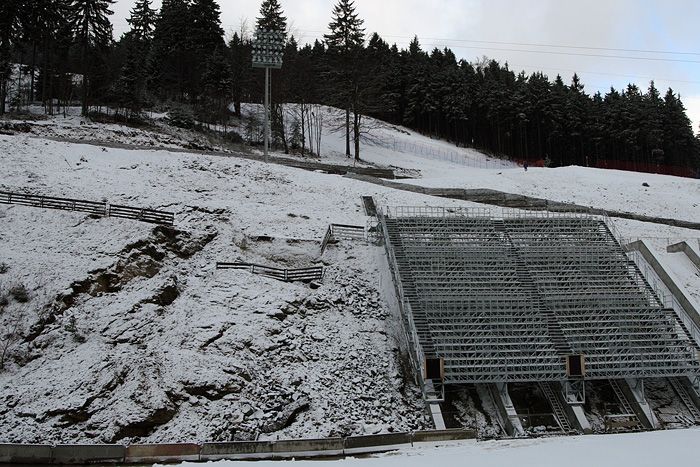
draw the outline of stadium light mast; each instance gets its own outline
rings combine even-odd
[[[286,33],[283,31],[270,31],[258,29],[255,34],[252,53],[252,66],[255,68],[265,68],[265,79],[264,102],[265,111],[264,134],[264,156],[265,162],[268,162],[269,147],[270,141],[270,113],[271,69],[278,69],[282,68],[283,58],[286,39]]]

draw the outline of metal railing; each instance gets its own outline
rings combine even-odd
[[[491,218],[493,212],[488,208],[445,207],[429,206],[404,206],[388,207],[379,208],[386,217],[466,217],[471,218],[475,217],[484,218]]]

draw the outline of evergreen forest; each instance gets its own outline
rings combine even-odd
[[[347,155],[360,159],[367,115],[466,147],[473,147],[500,157],[523,161],[540,161],[550,166],[572,165],[640,169],[670,167],[681,168],[684,174],[697,174],[700,167],[700,133],[695,135],[679,94],[672,89],[658,89],[652,80],[644,89],[630,83],[626,88],[590,93],[576,74],[570,77],[548,76],[539,72],[528,75],[510,68],[508,64],[484,58],[475,62],[461,60],[449,49],[424,50],[417,36],[405,50],[384,40],[379,33],[367,32],[352,0],[338,0],[328,15],[328,25],[317,25],[327,33],[313,43],[300,43],[288,29],[288,20],[278,0],[263,0],[255,22],[225,35],[219,5],[215,0],[164,0],[159,11],[154,10],[151,0],[137,0],[128,20],[129,31],[115,39],[111,21],[113,0],[1,0],[0,5],[0,114],[20,110],[30,103],[42,103],[47,113],[57,113],[66,105],[80,105],[86,117],[104,107],[118,110],[125,119],[138,120],[150,109],[174,109],[200,122],[226,125],[241,115],[242,104],[263,102],[263,71],[252,67],[252,43],[256,29],[288,31],[283,68],[273,72],[272,100],[273,130],[279,150],[291,151],[295,122],[286,122],[280,104],[336,106],[346,112],[340,126],[347,136]],[[28,93],[11,94],[13,71],[18,65],[28,79]],[[301,130],[302,150],[311,145]]]

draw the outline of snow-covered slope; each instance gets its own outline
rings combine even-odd
[[[390,204],[427,204],[431,198],[397,192],[347,179],[233,158],[152,151],[132,151],[56,142],[21,135],[0,137],[4,160],[0,188],[155,207],[176,212],[177,233],[136,223],[18,206],[0,206],[2,251],[0,261],[10,267],[0,278],[7,287],[24,283],[32,300],[23,305],[12,299],[1,317],[7,330],[18,315],[27,344],[16,345],[0,378],[0,424],[3,441],[196,441],[233,438],[322,436],[427,427],[419,395],[403,375],[388,309],[380,298],[378,247],[343,245],[331,248],[322,260],[329,266],[324,284],[316,290],[300,284],[285,284],[243,272],[215,271],[215,261],[238,259],[276,266],[306,266],[319,262],[320,240],[329,222],[365,224],[367,220],[360,208],[360,195],[375,195],[380,202]],[[275,237],[273,242],[255,240],[258,236]]]
[[[116,142],[161,145],[160,136],[129,132],[125,126],[82,125],[75,116],[41,122],[45,128],[26,134],[0,137],[0,188],[158,208],[176,212],[176,231],[115,219],[93,219],[81,214],[0,205],[0,262],[8,266],[0,275],[0,291],[23,283],[30,293],[28,304],[11,297],[0,315],[0,326],[23,339],[11,342],[5,368],[0,373],[0,441],[47,442],[192,441],[336,435],[412,429],[429,426],[419,394],[404,372],[396,343],[396,321],[380,294],[388,285],[381,273],[381,247],[342,243],[319,258],[320,241],[329,223],[366,224],[359,196],[370,195],[384,205],[478,205],[398,191],[345,178],[236,158],[235,154],[212,156],[151,150],[129,150],[53,141],[41,136],[78,136],[93,142],[114,136]],[[371,162],[400,166],[427,177],[414,182],[441,186],[485,186],[506,191],[525,190],[535,196],[646,213],[682,206],[661,215],[695,220],[697,181],[583,169],[531,170],[480,167],[502,163],[465,150],[478,167],[382,148],[362,153]],[[216,271],[216,261],[239,260],[285,267],[306,266],[323,262],[329,269],[319,289],[301,284],[285,284],[241,271]],[[694,232],[631,221],[616,221],[623,236],[690,237]],[[342,135],[329,132],[324,138],[330,161],[344,162]],[[385,135],[412,145],[434,144],[399,128],[388,128]],[[608,189],[577,189],[577,176]],[[650,195],[639,196],[642,180],[650,182]],[[169,134],[181,148],[189,137]]]
[[[513,163],[493,158],[473,149],[459,148],[448,142],[432,139],[402,127],[387,124],[368,118],[366,122],[371,131],[361,145],[361,157],[364,162],[405,169],[407,176],[416,177],[405,182],[427,187],[446,188],[484,188],[616,211],[626,211],[645,215],[696,221],[700,218],[700,180],[660,175],[581,167],[545,168],[532,167],[527,171]],[[334,131],[344,114],[336,109],[323,107],[324,125],[321,156],[323,160],[351,163],[345,156],[345,131]],[[247,112],[260,112],[260,107],[250,106]],[[293,112],[288,109],[287,121],[293,120]]]

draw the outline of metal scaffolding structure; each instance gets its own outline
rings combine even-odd
[[[528,213],[506,210],[496,219],[488,209],[412,208],[384,208],[378,214],[400,305],[412,360],[419,378],[427,379],[426,361],[438,359],[444,364],[443,384],[571,381],[571,375],[567,371],[567,357],[580,355],[585,364],[584,379],[641,378],[697,375],[700,368],[697,350],[674,311],[665,307],[632,261],[628,259],[605,220],[584,214]]]

